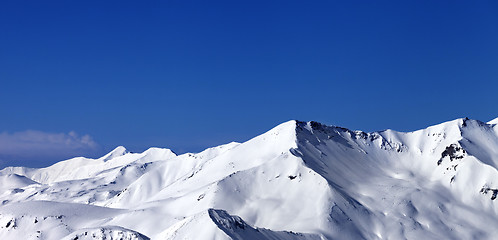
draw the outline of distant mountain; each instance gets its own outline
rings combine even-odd
[[[123,146],[98,159],[75,158],[60,162],[46,168],[8,167],[0,171],[0,239],[268,239],[498,239],[498,119],[486,123],[476,120],[458,119],[421,130],[407,133],[389,130],[369,133],[311,122],[288,121],[244,143],[232,143],[208,149],[202,152],[177,155],[168,149],[152,148],[142,153],[128,153]]]

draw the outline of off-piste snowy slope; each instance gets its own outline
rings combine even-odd
[[[168,149],[152,148],[142,153],[128,153],[125,148],[119,147],[100,159],[74,158],[40,169],[9,167],[0,171],[0,239],[498,239],[498,118],[487,123],[468,119],[458,119],[417,131],[405,133],[390,130],[368,133],[312,122],[288,121],[244,143],[232,143],[208,149],[200,153],[176,155]]]

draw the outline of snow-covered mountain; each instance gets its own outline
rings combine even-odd
[[[458,119],[421,130],[407,133],[389,130],[369,133],[311,122],[288,121],[244,143],[232,143],[208,149],[200,153],[176,155],[168,149],[152,148],[142,153],[129,153],[121,146],[99,159],[73,158],[42,169],[11,167],[0,170],[0,239],[261,239],[498,239],[498,119],[486,123],[476,120]]]

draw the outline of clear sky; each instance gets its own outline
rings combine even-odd
[[[287,120],[313,120],[354,129],[373,131],[389,128],[402,131],[409,131],[461,117],[488,121],[498,116],[498,1],[181,1],[2,1],[0,7],[0,168],[8,165],[45,166],[59,160],[76,155],[95,157],[121,144],[132,151],[142,151],[152,146],[169,148],[176,152],[197,151],[231,141],[245,141]]]

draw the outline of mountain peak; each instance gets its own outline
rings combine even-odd
[[[126,148],[123,146],[119,146],[107,154],[100,158],[98,159],[104,161],[108,161],[114,158],[122,156],[128,153]]]

